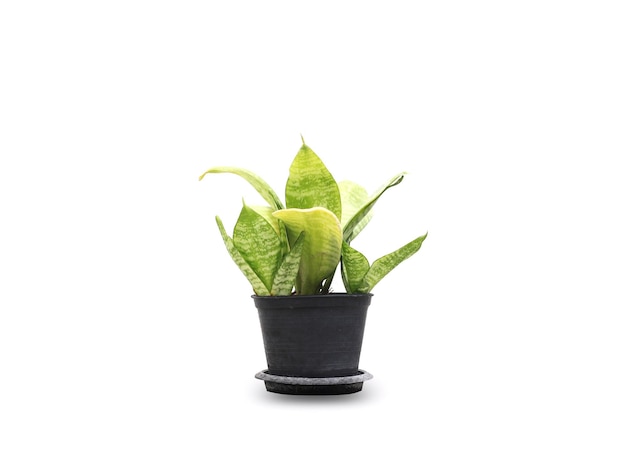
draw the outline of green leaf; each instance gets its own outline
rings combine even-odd
[[[250,205],[249,207],[264,218],[273,228],[277,234],[280,234],[280,224],[278,219],[273,216],[273,212],[276,211],[275,209],[265,206]]]
[[[369,270],[358,287],[357,292],[364,293],[370,292],[376,284],[392,270],[402,262],[416,253],[420,248],[427,235],[427,234],[419,237],[397,250],[380,258],[373,262]]]
[[[339,221],[335,214],[325,208],[317,207],[309,209],[285,209],[274,212],[274,216],[285,223],[291,240],[302,232],[306,233],[302,253],[299,271],[296,283],[296,292],[300,295],[309,295],[319,293],[323,281],[334,274],[341,256],[342,235]]]
[[[250,208],[251,208],[265,218],[272,226],[279,236],[281,242],[282,252],[283,258],[289,251],[289,246],[288,239],[285,226],[282,222],[273,216],[274,209],[266,206],[252,206],[251,204]]]
[[[341,217],[342,228],[345,228],[346,226],[358,211],[368,202],[369,198],[368,194],[365,188],[354,182],[345,180],[338,183],[340,191],[342,206],[342,219]],[[365,215],[357,225],[353,227],[352,234],[352,240],[369,222],[374,214],[370,211]]]
[[[277,270],[282,258],[281,242],[278,234],[270,223],[261,215],[244,203],[233,233],[233,241],[235,246],[245,260],[262,281],[267,289],[270,290]]]
[[[338,186],[332,175],[320,159],[307,145],[303,144],[291,165],[285,191],[287,208],[307,209],[317,207],[322,207],[328,209],[341,219],[341,199]]]
[[[254,187],[263,198],[273,209],[278,210],[284,208],[284,207],[280,199],[274,190],[270,187],[268,183],[252,172],[241,168],[228,166],[212,167],[199,177],[201,181],[208,173],[229,173],[237,175],[243,178]]]
[[[269,296],[270,294],[265,285],[252,269],[234,245],[232,238],[229,237],[220,218],[216,216],[216,221],[226,247],[231,257],[251,284],[256,295],[263,296]]]
[[[349,246],[347,243],[343,242],[342,249],[342,257],[341,261],[342,277],[345,289],[349,293],[356,293],[370,267],[369,263],[365,256],[355,249]]]
[[[302,252],[305,234],[303,231],[294,243],[290,251],[285,257],[274,278],[271,294],[275,296],[284,296],[291,295],[293,288],[296,283]]]
[[[367,219],[370,212],[379,198],[388,189],[401,183],[404,177],[405,173],[400,173],[391,179],[369,198],[369,199],[354,215],[343,227],[344,240],[349,243],[354,239],[360,230],[364,227],[363,222],[367,223]]]

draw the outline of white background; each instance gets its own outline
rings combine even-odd
[[[550,471],[624,471],[626,467],[625,229],[626,19],[622,1],[277,2],[125,1],[4,1],[0,7],[0,469],[4,471],[104,471],[297,470]],[[235,176],[217,175],[198,182],[198,175],[213,165],[238,165],[258,172],[282,195],[288,167],[300,145],[300,132],[338,179],[354,179],[372,190],[400,170],[410,174],[380,201],[373,222],[353,244],[372,260],[429,230],[423,249],[375,287],[360,366],[375,375],[358,395],[308,398],[270,395],[253,375],[266,366],[258,322],[249,285],[225,252],[213,218],[218,213],[231,229],[243,198],[254,200],[253,190]]]

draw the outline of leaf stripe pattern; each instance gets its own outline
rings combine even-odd
[[[332,175],[320,159],[307,145],[303,144],[291,165],[285,191],[287,208],[294,208],[305,209],[317,207],[323,207],[334,213],[337,218],[341,221],[341,199],[338,186]]]

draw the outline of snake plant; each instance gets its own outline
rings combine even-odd
[[[253,186],[266,202],[268,206],[249,206],[245,202],[230,237],[220,218],[216,217],[218,227],[229,254],[251,284],[256,295],[265,296],[308,295],[328,293],[332,279],[339,264],[346,293],[369,293],[380,280],[399,264],[417,252],[428,234],[421,236],[370,264],[365,256],[352,247],[351,243],[372,218],[371,210],[384,192],[402,182],[405,174],[401,173],[392,178],[371,195],[360,185],[350,181],[337,182],[319,157],[303,141],[303,143],[291,165],[285,191],[284,204],[273,189],[259,176],[245,169],[230,166],[212,167],[199,177],[201,181],[207,174],[228,173],[240,176]]]

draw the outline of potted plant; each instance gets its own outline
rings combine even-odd
[[[218,215],[216,222],[228,252],[250,283],[254,292],[253,299],[258,311],[268,367],[255,376],[265,381],[267,391],[294,394],[336,394],[358,392],[371,375],[358,367],[367,311],[375,285],[395,267],[418,251],[427,235],[421,236],[370,264],[365,256],[352,247],[352,242],[372,218],[372,208],[385,191],[401,183],[405,173],[397,174],[371,195],[361,186],[348,180],[337,183],[322,161],[302,140],[302,146],[291,164],[285,190],[285,203],[265,181],[249,170],[231,166],[212,167],[199,177],[201,181],[207,174],[230,173],[242,177],[255,188],[268,205],[252,206],[244,203],[230,237]],[[329,290],[338,266],[346,292],[336,293]]]

